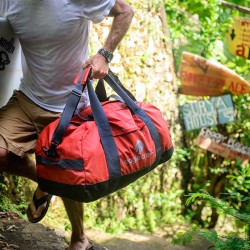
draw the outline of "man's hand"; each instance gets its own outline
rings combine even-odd
[[[92,68],[92,72],[90,78],[91,79],[103,79],[108,73],[109,67],[108,63],[104,57],[98,53],[97,53],[86,61],[82,66],[83,69],[85,69],[89,66],[93,67]]]
[[[131,23],[134,14],[133,10],[130,5],[123,0],[116,0],[115,3],[108,16],[113,18],[113,22],[109,33],[106,41],[103,47],[106,50],[110,52],[114,52],[118,45],[121,41],[126,33]],[[101,79],[105,77],[108,73],[109,67],[108,63],[104,57],[98,53],[90,58],[84,63],[82,67],[84,69],[91,65],[92,67],[92,72],[91,79],[95,78],[96,79]]]

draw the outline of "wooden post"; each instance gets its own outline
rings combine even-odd
[[[226,7],[231,8],[229,9],[234,9],[239,11],[242,12],[249,14],[250,14],[250,8],[249,8],[242,6],[236,5],[223,0],[221,0],[221,4]]]

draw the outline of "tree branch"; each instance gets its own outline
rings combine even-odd
[[[243,12],[249,14],[250,14],[250,8],[249,8],[242,6],[236,5],[223,0],[220,1],[222,5],[231,9],[237,10],[241,12]]]

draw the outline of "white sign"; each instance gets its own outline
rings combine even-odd
[[[221,156],[227,159],[231,160],[235,160],[239,159],[244,161],[246,162],[249,160],[250,156],[250,147],[248,147],[240,143],[233,139],[208,129],[209,128],[202,128],[202,129],[198,137],[195,142],[200,147],[213,153]]]

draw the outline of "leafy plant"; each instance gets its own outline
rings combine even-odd
[[[172,242],[175,244],[181,244],[185,245],[193,241],[194,235],[198,235],[202,239],[209,241],[213,247],[217,250],[247,250],[250,246],[250,242],[248,237],[244,238],[239,237],[236,233],[231,235],[225,236],[221,236],[215,231],[217,230],[199,229],[197,225],[191,230],[189,230],[183,233],[179,233],[176,237],[174,237]],[[217,199],[213,197],[203,190],[203,192],[190,194],[189,198],[187,200],[187,205],[189,205],[197,199],[202,200],[206,200],[214,208],[218,210],[223,214],[227,216],[232,216],[236,220],[240,222],[245,224],[245,229],[246,235],[249,231],[250,227],[250,215],[246,213],[241,213],[237,210],[229,206],[227,202],[222,201],[221,199]]]
[[[209,59],[213,59],[221,63],[246,79],[250,80],[250,65],[247,59],[232,55],[228,51],[225,36],[227,31],[233,20],[233,17],[240,16],[245,16],[246,14],[224,7],[219,0],[204,1],[196,0],[192,1],[188,0],[181,0],[177,1],[164,1],[170,32],[173,48],[174,59],[176,67],[176,72],[178,72],[181,62],[181,55],[184,50],[204,57]],[[249,205],[239,200],[241,196],[248,197],[247,187],[243,190],[241,182],[242,178],[240,173],[241,163],[228,160],[200,149],[194,142],[199,132],[198,130],[184,132],[185,152],[178,159],[183,179],[185,180],[184,190],[184,194],[199,192],[200,189],[205,187],[212,196],[229,200],[234,208],[240,209],[240,211],[249,212]],[[249,95],[232,96],[237,114],[237,121],[230,124],[215,126],[212,129],[233,139],[247,146],[250,146],[250,132],[249,128],[250,106],[250,99]],[[215,227],[218,217],[214,208],[213,222],[210,217],[202,217],[202,212],[205,207],[206,201],[201,202],[193,202],[192,206],[183,210],[187,214],[192,215],[192,220],[206,227]],[[181,95],[179,99],[180,106],[187,102],[197,100],[195,97]],[[238,4],[244,6],[249,6],[249,1],[240,1],[232,0],[231,3]],[[183,162],[183,158],[187,160],[185,168],[181,168]],[[238,199],[232,197],[233,194],[237,195]],[[225,178],[228,176],[235,176],[235,178]],[[183,208],[186,199],[183,197]],[[190,173],[187,174],[188,169]]]
[[[4,211],[9,212],[7,211],[12,211],[23,217],[23,215],[26,211],[27,205],[23,188],[25,183],[24,179],[20,177],[12,176],[12,177],[6,174],[0,174],[0,181],[1,179],[0,190],[1,194],[0,195],[0,211]]]

